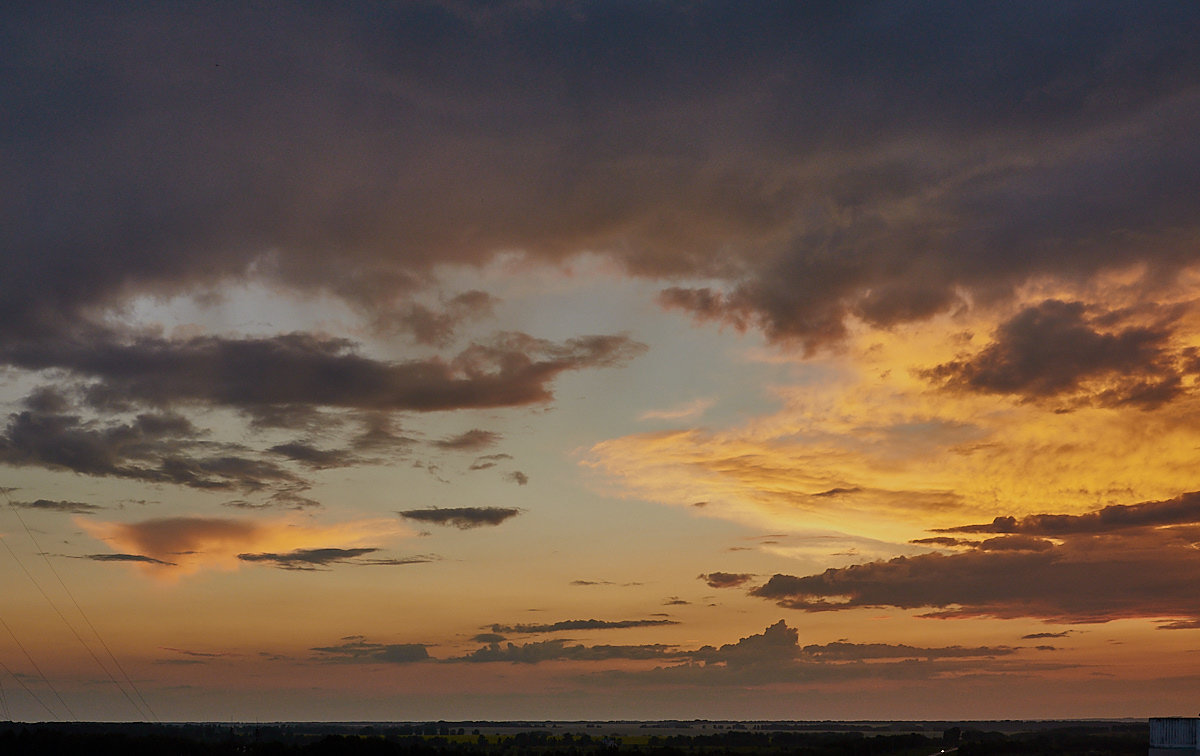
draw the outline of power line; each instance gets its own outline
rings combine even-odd
[[[136,701],[116,678],[91,647],[76,630],[12,551],[8,549],[22,569],[52,608],[113,684],[138,712],[139,716],[147,716],[157,722],[157,716],[85,612],[56,569],[21,515],[8,493],[4,490],[4,495],[11,509],[45,563],[82,618],[138,700]]]
[[[51,715],[56,720],[61,719],[54,711],[42,701],[40,697],[29,688],[21,678],[17,675],[0,659],[0,668],[2,668],[25,690],[27,694]],[[11,722],[11,714],[6,707],[6,715]]]
[[[44,683],[62,706],[72,720],[78,719],[74,713],[24,646],[19,640],[8,624],[0,616],[0,624],[9,634],[16,645]],[[56,719],[61,719],[43,702],[14,674],[13,678],[18,680],[27,691]]]

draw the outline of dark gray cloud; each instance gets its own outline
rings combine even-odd
[[[313,468],[319,469],[344,466],[353,462],[357,458],[344,450],[336,450],[320,449],[305,443],[297,441],[273,446],[267,450],[271,452]]]
[[[98,393],[151,405],[198,402],[222,404],[253,412],[298,406],[369,410],[427,411],[526,405],[551,400],[550,382],[563,371],[618,365],[644,350],[644,346],[624,336],[587,336],[556,343],[517,333],[500,334],[486,343],[475,343],[448,360],[432,359],[394,363],[375,360],[356,354],[353,341],[295,333],[265,338],[231,339],[207,336],[178,341],[144,336],[125,340],[110,332],[93,332],[87,338],[0,343],[0,361],[29,370],[60,369],[97,381]]]
[[[1042,632],[1027,634],[1020,637],[1023,640],[1046,639],[1051,638],[1064,638],[1069,636],[1072,632],[1070,629],[1065,631],[1057,632]]]
[[[515,508],[489,507],[460,507],[456,508],[439,508],[404,510],[397,513],[402,517],[424,523],[453,526],[460,529],[469,529],[478,527],[499,525],[505,521],[520,514],[522,510]]]
[[[1163,630],[1185,630],[1200,629],[1200,618],[1192,619],[1168,621],[1160,621],[1156,629]]]
[[[488,644],[494,644],[502,642],[506,640],[505,636],[495,633],[481,633],[472,637],[471,640],[476,642]]]
[[[910,543],[921,545],[950,548],[968,546],[975,546],[981,543],[977,540],[973,540],[963,539],[945,536],[937,536],[910,540]]]
[[[46,511],[76,514],[88,514],[105,509],[101,506],[84,502],[68,501],[52,501],[44,499],[40,499],[31,502],[15,501],[9,502],[15,507],[40,511]]]
[[[1119,314],[1090,312],[1084,303],[1050,300],[1028,307],[998,327],[990,344],[976,354],[943,364],[924,372],[926,377],[953,389],[1016,395],[1029,400],[1069,396],[1078,403],[1105,406],[1134,405],[1153,409],[1184,392],[1183,377],[1192,370],[1189,354],[1170,354],[1170,325],[1112,327]]]
[[[218,658],[230,656],[230,653],[218,652],[203,652],[191,650],[169,647],[160,647],[162,650],[169,651],[190,657],[194,657],[204,659]]]
[[[95,561],[106,562],[136,562],[166,566],[176,566],[176,563],[162,560],[143,555],[134,554],[112,553],[106,553],[102,554],[95,554],[85,555],[83,558]]]
[[[710,587],[717,588],[738,587],[751,581],[755,577],[753,574],[743,573],[711,572],[713,573],[700,574],[697,579],[704,580]]]
[[[612,256],[637,275],[724,279],[708,289],[679,286],[666,296],[678,306],[816,345],[839,337],[849,314],[881,326],[957,306],[960,291],[986,302],[1039,275],[1083,276],[1144,261],[1158,280],[1194,259],[1200,149],[1196,141],[1200,14],[1193,3],[1020,3],[1017,8],[917,2],[898,14],[889,4],[615,4],[593,0],[574,4],[510,5],[487,14],[432,2],[374,5],[145,9],[40,3],[9,13],[0,48],[6,110],[0,129],[7,181],[0,197],[8,244],[0,293],[0,339],[36,338],[69,330],[134,292],[190,292],[252,274],[303,290],[342,296],[379,323],[435,344],[488,303],[475,292],[420,306],[411,297],[437,263],[481,263],[505,249],[552,261],[584,248]]]
[[[443,303],[442,309],[433,309],[418,303],[412,303],[398,310],[376,314],[375,325],[382,329],[394,329],[410,333],[417,343],[434,346],[445,346],[452,341],[456,329],[463,321],[479,319],[491,313],[497,299],[485,292],[473,290],[458,295]]]
[[[343,564],[397,566],[428,563],[436,558],[425,555],[400,558],[363,558],[379,552],[379,548],[317,548],[315,549],[299,549],[284,553],[246,553],[238,554],[238,559],[248,562],[262,563],[285,570],[316,570],[335,565]]]
[[[624,629],[638,627],[647,627],[678,624],[677,621],[665,619],[647,619],[611,621],[592,619],[584,620],[565,620],[552,623],[507,625],[495,624],[491,626],[492,632],[529,634],[579,630],[593,630]]]
[[[8,353],[10,363],[33,370],[63,369],[89,381],[80,392],[95,412],[131,412],[137,404],[156,408],[125,422],[91,419],[84,415],[28,409],[12,415],[0,438],[0,462],[207,489],[289,493],[293,498],[276,502],[282,506],[306,506],[312,502],[294,499],[309,484],[303,477],[276,462],[280,457],[316,470],[364,461],[360,454],[375,452],[403,453],[411,441],[395,433],[384,413],[400,410],[437,410],[516,405],[550,400],[549,382],[562,371],[617,364],[644,348],[625,337],[584,337],[557,344],[510,332],[468,347],[452,358],[389,364],[358,356],[348,341],[295,334],[259,339],[199,338],[175,342],[151,337],[121,340],[108,330],[96,329],[90,339],[44,340],[6,345],[0,338],[0,353]],[[317,423],[318,408],[363,412],[364,433],[351,439],[349,449],[323,449],[302,441],[278,444],[267,450],[274,460],[236,444],[215,443],[174,408],[216,403],[243,410],[255,424],[289,427]],[[27,398],[26,406],[63,409],[69,405],[62,391],[48,388]],[[451,448],[479,449],[495,439],[484,430],[447,441]]]
[[[837,611],[862,607],[926,608],[933,617],[1026,617],[1062,623],[1093,623],[1125,618],[1159,619],[1169,627],[1199,618],[1189,594],[1200,573],[1193,544],[1200,539],[1200,512],[1197,508],[1198,494],[1190,493],[1170,500],[1108,507],[1081,515],[1034,515],[1024,518],[998,517],[991,524],[962,526],[945,531],[996,533],[1001,535],[978,542],[958,542],[964,550],[952,554],[932,553],[830,569],[807,577],[779,574],[749,592],[787,607],[807,611]]]
[[[268,461],[251,458],[236,446],[205,443],[202,439],[204,434],[183,417],[173,413],[144,413],[129,422],[98,423],[85,421],[79,416],[23,411],[9,416],[8,425],[0,435],[0,463],[17,466],[33,466],[97,476],[122,478],[153,483],[171,483],[200,489],[257,491],[269,487],[303,487],[304,481],[293,473]]]
[[[442,449],[460,451],[477,451],[492,446],[502,438],[500,434],[480,429],[472,429],[456,436],[434,442],[435,446]]]
[[[352,562],[357,558],[380,551],[376,548],[318,548],[314,549],[299,549],[285,553],[242,553],[237,555],[239,560],[250,562],[266,563],[282,569],[295,570],[314,570],[331,565]]]
[[[1038,536],[1065,536],[1075,534],[1099,533],[1138,528],[1200,523],[1200,492],[1188,492],[1172,499],[1127,505],[1110,505],[1095,511],[1079,515],[1049,514],[1036,514],[1018,518],[1007,516],[996,517],[991,523],[960,526],[940,529],[936,532],[1020,534]]]
[[[369,642],[359,636],[348,636],[343,644],[309,649],[317,654],[316,658],[322,661],[342,663],[385,664],[406,664],[424,661],[430,658],[425,644],[384,644]]]

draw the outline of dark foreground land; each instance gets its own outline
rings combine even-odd
[[[503,723],[499,722],[425,723],[280,723],[276,724],[0,723],[0,754],[87,754],[97,756],[199,756],[235,754],[253,756],[417,755],[440,756],[472,755],[521,756],[640,754],[661,756],[682,755],[787,754],[819,756],[928,756],[949,752],[964,756],[1001,756],[1008,754],[1146,755],[1149,734],[1146,722],[857,722],[696,722]]]

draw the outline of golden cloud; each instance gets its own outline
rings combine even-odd
[[[635,434],[598,443],[585,452],[582,463],[602,473],[610,492],[689,508],[700,515],[723,517],[770,528],[827,528],[897,543],[928,529],[980,517],[1053,511],[1077,513],[1108,505],[1169,498],[1195,488],[1195,450],[1200,448],[1200,397],[1196,396],[1200,315],[1190,278],[1156,302],[1138,301],[1128,294],[1125,279],[1117,277],[1082,290],[1044,282],[1024,292],[1021,301],[1001,308],[977,307],[885,331],[853,323],[845,350],[794,361],[794,383],[773,388],[781,409],[733,427]],[[945,385],[929,371],[938,365],[962,365],[982,354],[999,370],[996,354],[1021,362],[1019,375],[1039,392],[985,390]],[[1162,402],[1126,401],[1133,375],[1172,382],[1172,394]],[[1029,323],[1056,328],[1064,349],[1039,353],[1038,333],[1017,332]],[[1103,352],[1144,336],[1154,349],[1129,349],[1126,363]],[[1087,355],[1075,355],[1064,333],[1089,338]],[[689,506],[700,499],[710,503],[701,510]],[[1056,382],[1037,380],[1043,370]]]

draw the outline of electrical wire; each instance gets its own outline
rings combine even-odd
[[[155,722],[159,721],[155,713],[89,618],[52,563],[6,491],[4,495],[11,509],[50,571],[81,617],[136,697],[136,701],[116,678],[91,647],[83,638],[15,555],[10,547],[8,550],[47,602],[93,659],[112,683],[138,712],[139,716],[147,716]]]
[[[56,720],[60,719],[57,715],[39,696],[27,686],[23,680],[18,676],[2,661],[0,661],[0,667],[12,677],[25,690],[27,694],[51,715]],[[6,716],[11,722],[11,711],[10,713],[5,705]]]
[[[24,646],[19,640],[8,624],[0,616],[0,624],[7,632],[40,678],[72,720],[78,719],[74,713]],[[21,679],[14,674],[5,665],[5,669],[9,671],[35,699],[57,720],[61,718],[26,686]]]

